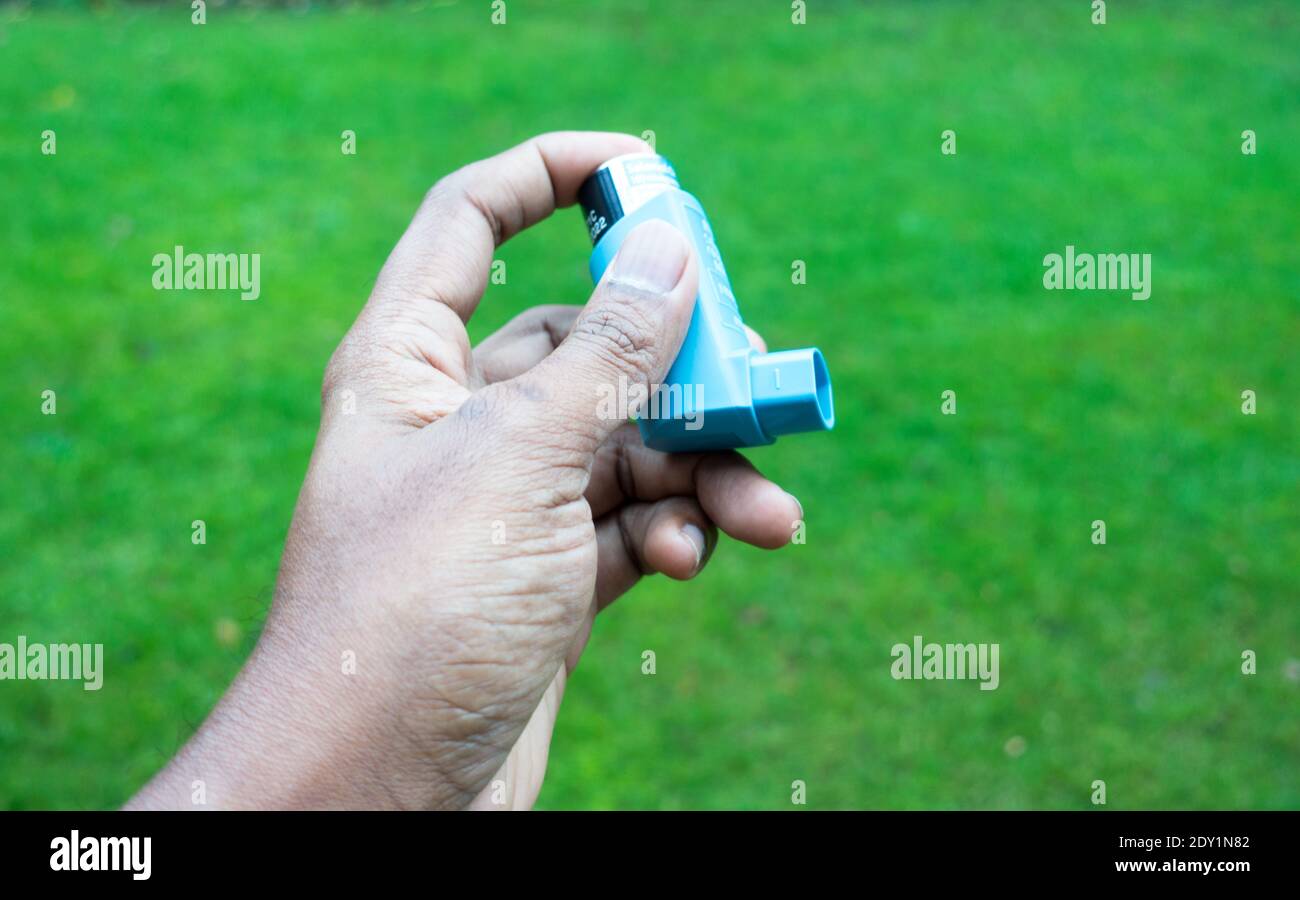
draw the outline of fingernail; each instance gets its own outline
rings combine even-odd
[[[804,511],[801,502],[792,494],[786,492],[788,497],[793,501],[799,510],[798,518],[801,522],[804,518]]]
[[[694,551],[696,558],[695,566],[693,571],[698,571],[702,561],[706,546],[704,534],[699,527],[688,522],[682,528],[680,532],[684,540],[688,542]]]
[[[633,230],[624,241],[615,260],[612,277],[616,280],[655,293],[667,293],[675,287],[684,273],[689,253],[687,242],[676,228],[661,220],[651,220]]]

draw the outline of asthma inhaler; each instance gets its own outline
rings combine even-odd
[[[582,184],[578,197],[594,247],[589,264],[593,282],[598,282],[627,235],[640,223],[659,218],[673,225],[694,244],[700,263],[699,291],[688,332],[663,385],[652,386],[638,423],[645,445],[654,449],[672,452],[700,451],[768,445],[784,434],[832,429],[834,418],[831,382],[823,354],[816,348],[760,353],[751,347],[711,228],[699,200],[681,189],[672,166],[664,157],[653,154],[629,154],[609,160]]]

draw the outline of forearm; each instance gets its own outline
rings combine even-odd
[[[161,772],[128,803],[126,808],[179,809],[299,808],[366,804],[348,779],[341,778],[342,765],[336,754],[346,750],[346,726],[337,721],[338,711],[322,707],[291,678],[275,676],[263,653],[254,655],[201,727]]]
[[[372,691],[385,680],[344,674],[336,653],[290,651],[265,638],[206,721],[174,758],[125,807],[129,809],[234,809],[391,808],[457,805],[466,793],[447,784],[441,773],[433,771],[430,755],[393,732],[392,719],[375,717],[373,707],[383,702]],[[368,701],[371,709],[364,711],[360,701]]]

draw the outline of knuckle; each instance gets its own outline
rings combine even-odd
[[[379,308],[375,313],[373,325],[375,349],[400,357],[420,361],[461,382],[468,379],[473,354],[469,338],[457,313],[443,302],[422,302],[396,301]]]
[[[322,379],[321,398],[323,408],[331,403],[336,396],[341,396],[343,391],[352,391],[357,394],[370,391],[391,379],[391,368],[376,331],[359,320],[342,339],[331,355],[326,365]]]
[[[322,378],[321,397],[323,405],[350,380],[354,366],[355,352],[352,337],[350,333],[344,337],[331,354],[326,364]]]
[[[479,160],[462,167],[445,176],[433,185],[425,195],[424,205],[432,210],[442,210],[453,214],[468,209],[475,211],[486,222],[492,233],[495,245],[499,246],[507,236],[517,230],[514,220],[522,216],[522,210],[509,209],[504,221],[498,210],[503,204],[493,201],[502,187],[492,181],[490,160]],[[510,199],[517,199],[511,194]]]
[[[449,196],[454,195],[459,189],[459,185],[464,182],[463,169],[458,169],[440,178],[426,191],[423,202],[425,206],[436,207],[445,201]]]

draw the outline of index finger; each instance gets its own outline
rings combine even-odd
[[[608,159],[631,152],[647,152],[648,144],[628,134],[568,131],[543,134],[495,156],[468,165],[441,179],[430,191],[382,269],[375,288],[376,300],[417,301],[440,304],[455,312],[462,322],[468,321],[485,290],[495,249],[504,241],[550,215],[556,209],[574,204],[580,183]]]

